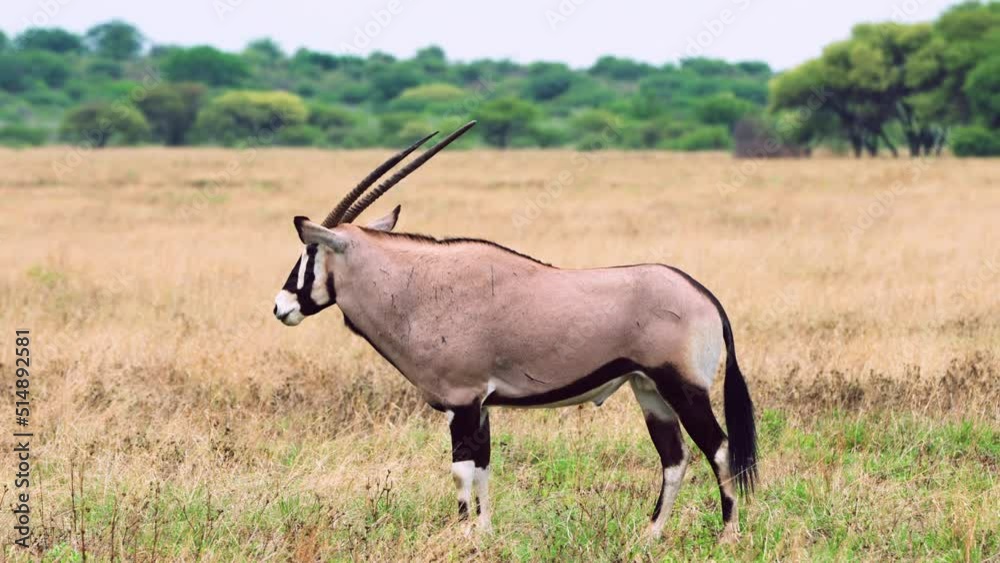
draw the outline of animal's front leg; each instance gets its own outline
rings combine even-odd
[[[473,485],[475,484],[478,498],[479,526],[486,531],[490,528],[490,505],[488,495],[488,487],[490,448],[490,438],[488,414],[477,402],[470,405],[449,410],[452,445],[452,473],[457,487],[459,516],[463,519],[468,517]]]

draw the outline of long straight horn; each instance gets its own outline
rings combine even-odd
[[[470,121],[423,153],[394,174],[387,180],[365,195],[362,199],[351,206],[343,217],[343,223],[349,223],[353,220],[383,194],[463,134],[476,125],[476,121]]]
[[[352,191],[347,194],[327,216],[322,223],[324,227],[331,228],[340,223],[349,207],[363,192],[388,171],[439,132],[435,131],[421,139],[402,151],[398,153],[383,163],[363,179]]]

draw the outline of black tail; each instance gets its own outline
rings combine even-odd
[[[727,353],[724,387],[724,409],[729,440],[730,469],[734,476],[741,493],[745,495],[753,492],[754,486],[757,479],[757,440],[754,416],[754,409],[747,385],[738,365],[730,322],[720,304],[718,307],[723,325],[723,336]]]
[[[724,389],[724,408],[729,444],[730,469],[742,494],[752,493],[757,479],[757,443],[753,404],[746,383],[738,365],[731,326],[727,314],[718,299],[705,287],[682,270],[669,266],[665,266],[683,277],[711,301],[718,311],[723,327],[723,337],[727,353]]]

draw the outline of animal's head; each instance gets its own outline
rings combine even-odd
[[[294,326],[300,323],[305,317],[313,315],[336,303],[336,286],[334,278],[333,264],[334,254],[345,250],[346,245],[342,234],[313,223],[306,218],[301,216],[294,219],[295,227],[304,246],[302,253],[275,299],[274,315],[287,326]],[[394,210],[385,216],[365,226],[370,229],[385,231],[390,231],[395,227],[401,207],[397,205]]]
[[[350,223],[379,197],[446,146],[477,123],[472,121],[450,135],[419,156],[368,193],[363,193],[384,174],[437,133],[432,133],[389,159],[373,171],[342,199],[320,224],[313,223],[305,217],[295,217],[295,226],[300,240],[305,246],[282,288],[277,295],[273,312],[280,321],[289,326],[295,326],[304,319],[336,303],[336,283],[334,273],[334,256],[349,251],[344,232],[336,226]],[[369,229],[391,231],[397,222],[400,209],[398,205],[391,213],[366,225]]]

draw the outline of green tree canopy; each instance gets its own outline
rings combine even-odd
[[[245,62],[238,56],[222,52],[210,46],[199,46],[188,49],[179,49],[168,54],[162,64],[163,72],[169,80],[176,82],[200,82],[213,86],[236,86],[249,76],[249,70]]]
[[[143,41],[142,35],[137,28],[121,20],[113,20],[90,28],[86,33],[85,37],[92,51],[102,57],[113,60],[120,61],[131,59],[139,55],[142,49]]]
[[[739,98],[728,92],[713,95],[696,102],[694,108],[695,114],[700,122],[712,125],[722,125],[731,129],[737,121],[757,111],[757,106],[750,102]]]
[[[271,65],[283,60],[285,58],[285,54],[277,43],[271,39],[267,38],[262,38],[249,42],[243,52],[244,56],[265,64]]]
[[[462,88],[448,83],[430,83],[409,88],[403,91],[392,103],[392,109],[410,111],[427,111],[442,112],[459,105],[461,100],[468,95]]]
[[[77,35],[59,28],[30,28],[18,35],[14,41],[15,47],[20,50],[40,50],[63,54],[68,53],[77,53],[83,51],[84,47],[82,39]]]
[[[603,56],[596,61],[587,72],[592,75],[620,81],[635,81],[652,72],[654,69],[650,64],[638,62],[627,58],[620,58],[613,56]]]
[[[194,125],[206,88],[199,83],[166,83],[154,87],[135,103],[145,117],[150,126],[153,139],[164,143],[169,146],[185,145],[187,134]]]
[[[532,126],[539,117],[540,111],[533,103],[510,97],[493,100],[482,105],[478,111],[479,127],[486,142],[496,147],[508,147],[517,136],[529,133]]]
[[[1000,54],[996,54],[976,65],[968,75],[962,90],[970,101],[971,109],[971,118],[993,129],[1000,129]]]
[[[148,139],[150,132],[149,125],[141,113],[133,107],[123,103],[92,102],[72,109],[65,115],[60,128],[60,138],[73,143],[80,143],[99,148],[112,144],[137,144]]]
[[[0,54],[0,90],[16,93],[24,92],[39,86],[53,88],[58,88],[64,85],[71,72],[69,63],[61,56],[49,51],[31,50],[27,51],[8,51]]]
[[[210,101],[198,115],[196,126],[204,139],[218,141],[229,145],[241,143],[250,143],[267,144],[281,128],[306,124],[308,117],[308,110],[302,99],[295,95],[285,92],[241,91],[230,91]]]
[[[545,101],[550,100],[566,92],[572,84],[576,74],[566,65],[561,63],[534,63],[528,67],[527,78],[525,86],[525,93],[531,98],[537,101]]]

